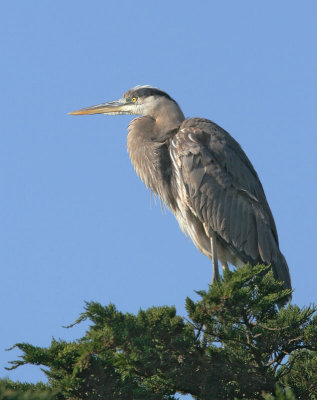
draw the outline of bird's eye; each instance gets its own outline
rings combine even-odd
[[[134,96],[131,100],[133,101],[131,102],[136,102],[137,100],[136,96],[135,98]]]

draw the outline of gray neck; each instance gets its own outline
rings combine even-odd
[[[158,137],[164,137],[164,135],[170,136],[169,135],[170,132],[178,128],[185,118],[183,113],[176,102],[169,101],[167,105],[166,102],[162,102],[162,104],[156,113],[151,117],[155,119],[154,130],[154,134]]]
[[[159,121],[160,127],[158,127],[157,121],[149,117],[141,117],[133,120],[128,127],[128,131],[127,146],[129,155],[136,172],[147,187],[151,189],[153,193],[157,194],[172,210],[175,207],[170,187],[171,173],[172,175],[171,161],[169,153],[169,143],[171,138],[175,133],[180,124],[180,120],[174,120],[167,123],[162,120]]]

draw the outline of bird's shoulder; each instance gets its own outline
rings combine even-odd
[[[186,158],[192,159],[195,155],[195,165],[199,162],[201,166],[210,165],[211,162],[218,167],[216,171],[227,174],[235,184],[240,185],[255,195],[255,191],[261,197],[264,195],[262,186],[260,182],[257,174],[251,162],[237,141],[225,130],[211,120],[200,118],[191,118],[183,121],[179,128],[178,132],[174,135],[170,148],[173,159],[178,161],[179,168]],[[244,186],[248,182],[247,188]]]
[[[198,154],[203,152],[205,156],[208,154],[214,158],[220,165],[228,171],[234,171],[237,164],[241,167],[243,166],[253,175],[255,179],[258,179],[257,174],[249,159],[237,141],[224,129],[211,120],[200,118],[191,118],[183,120],[176,135],[174,135],[172,143],[174,149],[177,149],[178,154]]]

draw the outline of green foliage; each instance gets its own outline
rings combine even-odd
[[[32,384],[16,382],[12,382],[11,380],[5,379],[0,381],[0,399],[3,400],[58,400],[58,396],[56,392],[52,390],[49,386],[42,383]]]
[[[84,338],[77,342],[52,341],[50,348],[40,348],[22,343],[15,345],[24,352],[23,360],[16,361],[13,368],[26,363],[39,364],[49,367],[46,373],[52,386],[60,389],[66,398],[85,399],[167,399],[175,392],[175,380],[184,376],[183,370],[187,370],[192,367],[197,349],[194,345],[196,341],[193,328],[185,323],[181,317],[176,316],[176,311],[174,307],[166,307],[152,308],[146,311],[140,311],[137,316],[119,313],[112,304],[104,308],[98,303],[87,303],[85,312],[77,322],[89,318],[93,324]]]
[[[200,291],[201,300],[197,302],[187,299],[186,306],[190,320],[177,316],[174,307],[154,307],[134,315],[117,311],[114,305],[104,306],[94,302],[86,303],[85,311],[75,323],[88,319],[91,325],[84,337],[77,341],[69,342],[53,340],[50,347],[43,348],[24,343],[15,345],[23,352],[22,360],[12,362],[12,369],[24,364],[43,365],[49,380],[49,387],[57,392],[56,399],[63,400],[89,399],[160,400],[176,399],[177,393],[191,394],[194,398],[203,400],[242,399],[268,399],[289,400],[299,399],[315,400],[317,376],[317,320],[315,307],[306,307],[302,309],[292,305],[279,308],[290,295],[290,291],[284,289],[280,282],[275,281],[272,271],[266,266],[246,266],[234,272],[227,272],[222,281],[213,285],[208,292]]]
[[[285,385],[288,385],[292,388],[297,400],[317,400],[317,351],[297,350],[290,356],[288,365],[282,366],[281,374],[285,374],[281,380]],[[317,338],[315,335],[315,341]]]
[[[263,396],[265,400],[296,400],[296,399],[291,389],[288,387],[284,390],[279,386],[277,386],[275,394],[275,397],[269,394],[264,394]]]
[[[301,348],[313,350],[317,349],[316,307],[300,309],[296,306],[289,305],[279,310],[277,304],[283,303],[290,294],[290,290],[283,290],[281,283],[275,281],[272,270],[265,274],[268,267],[258,266],[254,268],[247,266],[235,272],[228,271],[223,282],[213,285],[208,292],[200,292],[202,300],[196,304],[187,298],[187,310],[196,330],[201,333],[201,342],[204,346],[211,365],[218,366],[210,379],[217,382],[210,394],[211,398],[244,398],[255,399],[260,397],[262,392],[273,393],[275,385],[292,367],[292,361],[286,357]],[[283,369],[279,367],[283,364]]]

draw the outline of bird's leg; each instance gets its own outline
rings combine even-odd
[[[213,271],[211,282],[211,286],[215,281],[219,281],[220,278],[218,266],[218,260],[216,242],[216,235],[213,231],[211,238],[211,251],[212,255]]]
[[[229,270],[228,263],[226,262],[222,262],[222,267],[223,271],[228,271]]]

